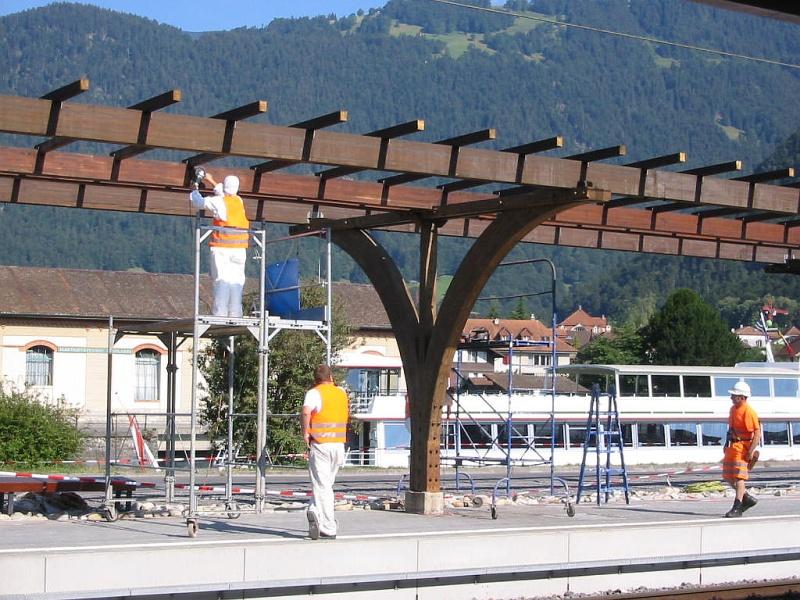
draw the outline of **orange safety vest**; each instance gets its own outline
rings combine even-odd
[[[322,408],[317,412],[311,414],[310,421],[309,434],[316,443],[344,443],[346,439],[346,429],[349,416],[349,402],[346,392],[341,388],[331,383],[323,383],[314,387],[320,393]]]
[[[239,196],[233,195],[224,195],[224,201],[226,205],[227,219],[223,220],[215,218],[212,223],[213,226],[227,228],[249,230],[250,224],[245,212],[243,202]],[[249,235],[246,231],[242,232],[225,231],[213,230],[209,244],[214,247],[237,248],[248,248]]]
[[[760,422],[754,409],[747,402],[737,407],[731,405],[728,424],[733,436],[732,443],[724,449],[724,455],[722,464],[723,470],[723,479],[727,481],[746,480],[750,477],[747,458],[747,453],[754,439],[755,431],[760,429]]]

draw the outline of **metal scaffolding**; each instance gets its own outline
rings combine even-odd
[[[319,320],[299,318],[302,314],[287,315],[270,314],[266,296],[272,292],[280,292],[286,289],[271,289],[267,271],[268,244],[303,236],[293,236],[267,241],[265,229],[250,229],[248,234],[256,249],[253,258],[259,262],[258,294],[251,314],[241,317],[213,316],[202,313],[200,297],[200,258],[202,245],[217,227],[198,223],[195,228],[194,313],[192,318],[163,321],[122,327],[113,332],[113,320],[109,324],[109,346],[106,435],[106,512],[109,519],[116,519],[112,495],[110,470],[112,462],[110,458],[113,413],[112,408],[112,345],[127,335],[153,335],[167,347],[167,411],[162,414],[166,424],[164,436],[166,442],[165,475],[166,502],[175,501],[175,472],[188,471],[189,504],[185,512],[188,534],[193,537],[197,536],[200,515],[222,514],[235,519],[244,511],[263,512],[266,503],[265,482],[266,468],[272,464],[267,448],[267,418],[271,414],[267,406],[269,371],[269,345],[274,336],[284,330],[314,331],[325,345],[328,363],[331,357],[332,310],[331,255],[330,235],[326,234],[325,270],[326,304]],[[197,466],[198,411],[201,374],[198,360],[201,347],[201,339],[227,338],[228,364],[228,393],[225,461],[226,479],[223,510],[199,506],[198,497],[199,487],[196,480]],[[235,463],[234,440],[234,417],[254,417],[256,421],[256,458],[255,483],[251,510],[239,504],[234,496],[233,469]],[[257,414],[237,413],[234,390],[234,367],[236,352],[236,337],[251,335],[258,343]],[[192,367],[190,411],[186,413],[177,413],[177,350],[191,338]],[[188,467],[177,468],[175,452],[178,432],[175,421],[179,417],[189,417],[189,436]],[[299,280],[295,285],[299,291]]]

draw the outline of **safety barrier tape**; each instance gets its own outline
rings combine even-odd
[[[721,470],[721,465],[717,464],[718,465],[713,465],[698,467],[690,467],[680,470],[675,470],[632,477],[630,479],[640,480],[645,479],[652,479],[666,477],[673,475],[712,471],[717,470]]]
[[[53,481],[72,481],[105,483],[105,477],[81,477],[51,474],[51,475],[21,472],[6,472],[0,471],[0,476],[39,479]],[[271,496],[302,498],[309,498],[313,496],[312,491],[274,490],[265,490],[265,494]],[[385,497],[360,494],[351,494],[338,492],[334,494],[336,500],[378,501],[386,499]],[[148,488],[156,488],[158,484],[150,482],[140,482],[128,479],[112,478],[111,482],[112,486],[126,486]],[[226,486],[217,486],[201,484],[195,486],[195,491],[222,493],[227,493]],[[231,488],[231,493],[238,494],[254,494],[256,489],[236,486]],[[191,489],[188,484],[177,483],[173,486],[177,489]]]
[[[38,479],[50,481],[67,481],[97,483],[105,483],[105,477],[72,476],[52,474],[41,474],[29,472],[8,472],[0,471],[0,476]],[[123,478],[115,477],[110,479],[112,486],[124,486],[150,488],[156,488],[156,483],[140,482]]]

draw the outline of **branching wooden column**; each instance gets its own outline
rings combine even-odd
[[[409,494],[405,501],[410,512],[437,512],[441,510],[440,459],[441,412],[455,349],[469,313],[488,279],[509,251],[531,230],[557,212],[597,198],[588,198],[586,190],[538,190],[516,198],[507,211],[502,205],[496,217],[465,255],[437,312],[436,307],[437,231],[442,219],[421,219],[420,224],[420,283],[417,304],[412,299],[394,262],[382,246],[364,229],[334,229],[332,240],[352,257],[366,273],[381,299],[391,322],[403,361],[411,408],[411,454]]]

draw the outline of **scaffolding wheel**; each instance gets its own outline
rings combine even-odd
[[[491,518],[495,521],[498,517],[497,509],[496,506],[491,506],[490,513],[491,511]]]
[[[198,524],[197,519],[187,519],[187,531],[188,535],[192,538],[196,538],[198,534]]]
[[[576,513],[575,509],[572,503],[567,503],[565,509],[566,507],[566,514],[570,517],[574,517]]]
[[[105,506],[104,515],[105,520],[109,522],[113,522],[117,520],[119,516],[115,506],[114,505],[110,505],[106,507]]]
[[[237,519],[241,516],[241,512],[236,502],[227,502],[225,506],[227,513],[227,517],[232,520]]]

